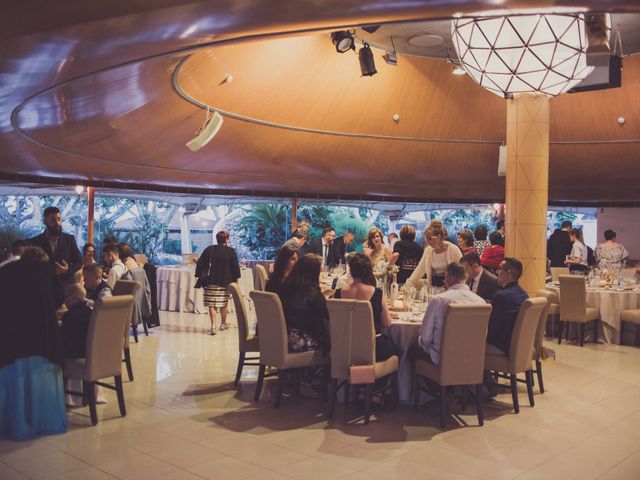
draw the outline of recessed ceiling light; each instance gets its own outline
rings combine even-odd
[[[408,40],[408,43],[414,46],[425,47],[432,47],[442,45],[444,42],[444,38],[438,35],[428,34],[423,34],[412,37]]]

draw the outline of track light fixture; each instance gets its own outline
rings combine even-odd
[[[362,76],[371,76],[377,73],[375,66],[374,58],[371,49],[367,43],[364,43],[362,48],[358,52],[360,67]]]
[[[337,31],[331,33],[331,41],[335,46],[337,53],[344,53],[351,49],[355,51],[355,42],[353,34],[347,31]]]

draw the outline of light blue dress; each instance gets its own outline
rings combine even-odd
[[[9,438],[16,441],[25,441],[46,434],[59,434],[67,431],[67,419],[64,401],[64,395],[62,371],[59,365],[49,362],[46,358],[39,356],[32,356],[18,359],[10,365],[0,368],[0,438]]]

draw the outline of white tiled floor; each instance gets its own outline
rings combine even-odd
[[[132,346],[135,382],[124,382],[128,416],[120,419],[114,394],[107,392],[108,404],[98,407],[100,424],[91,427],[87,408],[70,411],[68,433],[24,443],[0,441],[0,479],[139,479],[170,480],[189,479],[308,480],[347,477],[353,480],[408,478],[441,479],[640,479],[640,348],[588,344],[584,348],[548,342],[557,354],[557,359],[544,362],[545,395],[536,394],[536,406],[530,409],[522,388],[520,415],[512,414],[509,394],[501,395],[486,408],[487,420],[484,427],[478,429],[472,401],[461,418],[470,425],[439,430],[437,410],[426,408],[419,414],[404,405],[395,412],[383,411],[367,427],[358,420],[359,406],[338,406],[334,421],[327,425],[322,401],[290,395],[276,411],[271,404],[273,385],[266,381],[262,401],[253,403],[256,368],[246,367],[239,390],[231,388],[237,359],[237,329],[232,329],[211,337],[206,335],[208,316],[162,312],[162,327]]]

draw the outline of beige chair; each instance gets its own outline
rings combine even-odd
[[[331,361],[331,376],[328,415],[332,419],[338,390],[346,385],[346,396],[350,394],[350,385],[365,385],[365,407],[364,420],[365,424],[369,423],[372,396],[375,392],[373,388],[376,380],[388,377],[390,381],[377,392],[390,390],[393,406],[397,406],[398,386],[397,372],[398,368],[398,357],[394,355],[386,360],[377,362],[375,358],[375,332],[373,320],[373,314],[370,302],[344,299],[334,299],[327,302],[330,317]]]
[[[274,293],[255,291],[250,292],[250,297],[254,303],[260,335],[259,345],[260,349],[260,369],[255,394],[255,400],[259,401],[264,378],[273,374],[265,375],[266,366],[277,368],[278,382],[276,395],[273,406],[278,409],[286,381],[290,373],[305,367],[323,366],[328,364],[329,356],[319,350],[296,353],[288,352],[287,331],[283,310],[279,297]]]
[[[569,337],[569,329],[571,322],[580,325],[580,346],[584,346],[585,328],[587,323],[593,322],[594,338],[596,344],[598,340],[598,328],[599,310],[586,306],[586,284],[584,276],[566,275],[559,276],[560,288],[560,313],[559,324],[558,345],[562,341],[563,325],[567,341]]]
[[[135,281],[122,280],[118,280],[114,286],[113,292],[113,296],[130,295],[135,298],[138,291],[141,287],[139,283]],[[124,334],[124,359],[122,360],[126,365],[127,372],[129,381],[133,381],[134,379],[130,354],[130,333],[131,319],[130,322],[125,325]],[[134,333],[136,330],[135,325],[134,328]]]
[[[247,353],[259,352],[259,344],[258,337],[251,334],[250,331],[246,306],[239,287],[237,283],[233,282],[228,287],[234,302],[238,327],[239,357],[234,385],[236,388],[240,379],[244,365],[259,366],[260,356],[250,357],[246,357]]]
[[[515,414],[519,413],[519,407],[517,377],[518,373],[525,373],[529,402],[532,408],[535,404],[533,393],[533,382],[532,361],[534,350],[534,342],[541,316],[547,304],[546,298],[529,298],[521,305],[513,330],[509,352],[505,354],[492,345],[487,343],[484,369],[499,374],[504,378],[509,378]]]
[[[570,275],[570,271],[568,267],[550,267],[551,281],[555,282],[559,281],[559,276],[562,275]]]
[[[255,267],[257,277],[256,282],[256,290],[263,291],[265,290],[268,279],[268,274],[266,268],[260,264],[256,264]]]
[[[635,342],[637,346],[640,333],[640,309],[630,309],[628,310],[622,310],[620,318],[621,322],[620,333],[620,344],[623,344],[623,339],[625,331],[635,331]],[[625,324],[635,325],[635,328],[633,329],[626,325]]]
[[[544,298],[547,302],[544,309],[541,311],[538,325],[534,341],[533,360],[535,364],[535,368],[531,371],[537,374],[539,390],[541,394],[544,393],[544,386],[542,372],[542,365],[541,361],[542,357],[543,343],[545,335],[547,320],[550,315],[548,313],[550,308],[549,299],[550,297],[543,295],[537,295],[538,298]],[[548,292],[554,295],[556,293]]]
[[[443,329],[440,351],[440,364],[436,365],[426,360],[416,359],[413,383],[415,409],[418,410],[421,390],[428,390],[420,385],[421,376],[440,385],[440,424],[443,429],[449,418],[449,405],[447,391],[447,386],[471,385],[475,386],[478,422],[482,426],[484,421],[483,400],[479,391],[480,387],[483,383],[483,368],[485,356],[486,340],[489,318],[492,307],[488,304],[451,304],[447,308]]]
[[[559,298],[557,293],[553,291],[545,289],[541,289],[536,292],[536,297],[542,297],[547,299],[547,317],[545,320],[545,331],[546,329],[547,321],[551,321],[551,334],[554,339],[556,335],[556,325],[559,321]]]
[[[105,297],[97,300],[91,315],[87,337],[86,350],[86,357],[82,359],[66,359],[64,370],[64,377],[83,380],[83,394],[87,400],[90,410],[92,425],[98,424],[96,408],[95,385],[99,385],[116,391],[121,416],[125,416],[126,412],[121,374],[123,339],[122,333],[130,321],[134,298],[131,294],[115,297]],[[115,386],[99,381],[112,375],[115,380]]]

